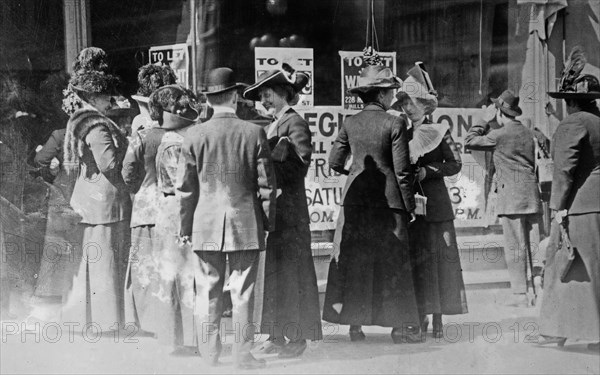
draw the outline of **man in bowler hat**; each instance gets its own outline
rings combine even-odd
[[[180,242],[190,242],[200,264],[196,272],[196,293],[198,344],[202,356],[211,367],[217,365],[221,349],[220,327],[223,305],[223,286],[228,258],[230,270],[229,282],[233,308],[232,323],[237,336],[233,351],[236,367],[243,369],[253,369],[265,367],[265,361],[254,358],[250,352],[254,338],[253,308],[254,304],[254,292],[260,251],[265,249],[264,231],[274,227],[276,194],[275,178],[265,131],[259,126],[239,119],[235,114],[239,88],[247,85],[235,82],[233,70],[227,68],[218,68],[209,72],[205,94],[214,111],[211,120],[191,128],[182,146],[182,154],[178,171],[178,194],[181,200],[181,219]]]
[[[535,149],[533,132],[515,118],[523,113],[518,104],[519,100],[512,91],[506,90],[485,110],[483,119],[470,128],[465,140],[465,147],[475,150],[494,150],[493,159],[496,168],[497,202],[496,211],[501,220],[504,237],[504,252],[510,278],[512,295],[508,296],[502,303],[508,305],[526,306],[530,305],[531,296],[527,296],[527,257],[531,255],[531,244],[538,245],[540,238],[541,211],[539,191],[535,171]],[[489,124],[494,118],[501,127],[490,131]]]

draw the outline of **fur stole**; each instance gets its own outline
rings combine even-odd
[[[128,142],[127,138],[115,123],[107,117],[95,109],[86,109],[78,110],[72,114],[67,124],[64,145],[64,164],[67,170],[78,167],[82,156],[85,144],[85,139],[91,130],[100,126],[104,126],[108,131],[111,136],[118,155],[122,158],[125,154],[127,148]]]

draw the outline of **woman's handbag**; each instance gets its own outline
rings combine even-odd
[[[422,195],[418,192],[414,195],[415,201],[415,212],[414,210],[415,215],[427,216],[427,198],[424,193],[424,191],[420,182],[417,175],[416,179],[420,189]]]
[[[572,267],[577,255],[576,249],[573,247],[563,220],[563,222],[558,224],[560,231],[560,236],[559,240],[558,249],[564,253],[561,262],[557,264],[561,282],[567,282],[567,276]]]

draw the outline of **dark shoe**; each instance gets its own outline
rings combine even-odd
[[[246,354],[242,360],[236,363],[236,368],[246,370],[261,369],[266,367],[266,361],[263,359],[257,359],[253,356],[250,354]]]
[[[302,355],[307,348],[307,344],[306,340],[298,340],[300,341],[290,342],[284,346],[284,347],[278,355],[278,358],[285,359],[292,358],[296,358]]]
[[[563,337],[548,336],[540,335],[538,339],[537,345],[546,345],[557,344],[557,346],[562,347],[563,347],[567,339]]]
[[[588,350],[589,350],[597,352],[600,351],[600,343],[591,343],[587,345]]]
[[[222,314],[222,317],[229,318],[233,317],[232,316],[232,309],[230,308],[226,309],[225,309]]]
[[[423,315],[420,317],[420,321],[421,331],[424,336],[427,332],[429,324],[429,319],[427,315]]]
[[[420,330],[419,326],[409,326],[404,329],[402,328],[393,328],[391,335],[392,339],[395,344],[408,343],[422,343],[423,339]]]
[[[362,330],[361,326],[350,326],[349,334],[350,338],[350,340],[354,342],[357,341],[364,341],[366,337],[363,331]]]
[[[434,338],[439,339],[443,338],[443,329],[442,318],[442,314],[433,314],[433,326],[432,330]]]
[[[279,353],[284,347],[285,343],[284,339],[274,339],[270,338],[262,344],[258,349],[254,351],[254,353],[259,354],[266,354]]]

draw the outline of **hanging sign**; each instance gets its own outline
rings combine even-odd
[[[149,62],[152,64],[162,63],[170,66],[174,71],[177,77],[177,83],[183,85],[187,88],[189,88],[189,69],[188,44],[182,43],[178,44],[151,47],[149,50]]]
[[[342,105],[344,109],[356,110],[360,110],[363,108],[363,104],[359,97],[348,93],[348,90],[357,86],[357,81],[364,66],[363,51],[338,51],[341,59],[341,91]],[[396,74],[396,52],[379,52],[383,65],[391,69],[394,74]]]
[[[269,70],[280,69],[283,63],[287,63],[294,69],[308,75],[309,81],[300,94],[300,100],[296,107],[310,107],[314,106],[314,69],[313,48],[286,48],[264,47],[255,47],[255,68],[256,80],[262,74]]]

